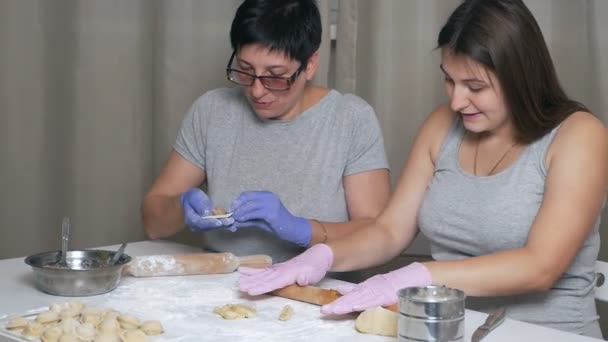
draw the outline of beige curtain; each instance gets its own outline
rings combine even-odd
[[[59,248],[62,216],[69,215],[73,222],[72,248],[83,248],[144,239],[139,210],[141,199],[169,152],[184,113],[193,101],[205,91],[226,84],[224,68],[230,54],[229,31],[232,18],[241,0],[112,0],[96,1],[74,0],[1,0],[0,8],[0,259],[19,256]],[[326,85],[329,59],[329,41],[327,37],[321,51],[323,62],[315,82]],[[321,11],[328,27],[328,0],[320,1]]]

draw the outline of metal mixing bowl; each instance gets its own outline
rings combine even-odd
[[[56,263],[60,260],[61,251],[54,251],[41,253],[29,256],[25,259],[25,263],[32,267],[34,274],[36,287],[40,290],[51,295],[66,296],[88,296],[101,294],[114,290],[119,283],[124,265],[131,261],[131,257],[126,254],[121,256],[115,265],[108,265],[109,261],[116,252],[105,250],[72,250],[67,252],[66,259],[67,265],[62,267]]]

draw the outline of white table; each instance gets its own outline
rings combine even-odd
[[[272,296],[244,297],[238,290],[238,274],[209,275],[176,277],[138,278],[124,277],[115,291],[102,295],[87,297],[57,297],[40,292],[34,287],[32,271],[21,258],[0,260],[0,318],[12,314],[22,314],[47,307],[51,304],[77,299],[90,305],[113,308],[133,314],[143,319],[159,319],[163,324],[167,332],[151,340],[156,341],[307,341],[321,342],[328,341],[395,341],[395,338],[366,335],[355,332],[353,318],[329,319],[321,315],[317,306]],[[598,340],[508,319],[483,340],[488,342],[537,341],[565,342],[592,341]],[[143,241],[129,244],[125,252],[131,256],[198,252],[200,249],[168,241]],[[229,303],[247,303],[255,305],[258,311],[258,318],[227,322],[211,312],[215,306]],[[486,318],[486,314],[467,310],[465,316],[465,341],[469,341],[473,332]],[[277,321],[279,310],[288,303],[295,309],[294,319],[286,322]],[[319,285],[323,287],[333,287],[341,281],[326,279]],[[119,245],[102,248],[115,250]],[[12,341],[0,335],[0,341]]]

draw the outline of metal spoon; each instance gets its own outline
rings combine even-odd
[[[70,235],[70,221],[69,217],[65,217],[63,218],[62,227],[62,231],[61,252],[60,259],[57,265],[57,266],[62,267],[66,267],[68,266],[66,260]]]
[[[115,265],[118,261],[122,255],[127,245],[127,244],[125,241],[114,254],[113,256],[108,263],[111,266]]]

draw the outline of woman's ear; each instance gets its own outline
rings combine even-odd
[[[307,82],[308,81],[312,80],[315,74],[319,64],[319,50],[316,50],[309,59],[305,70],[306,78]]]

